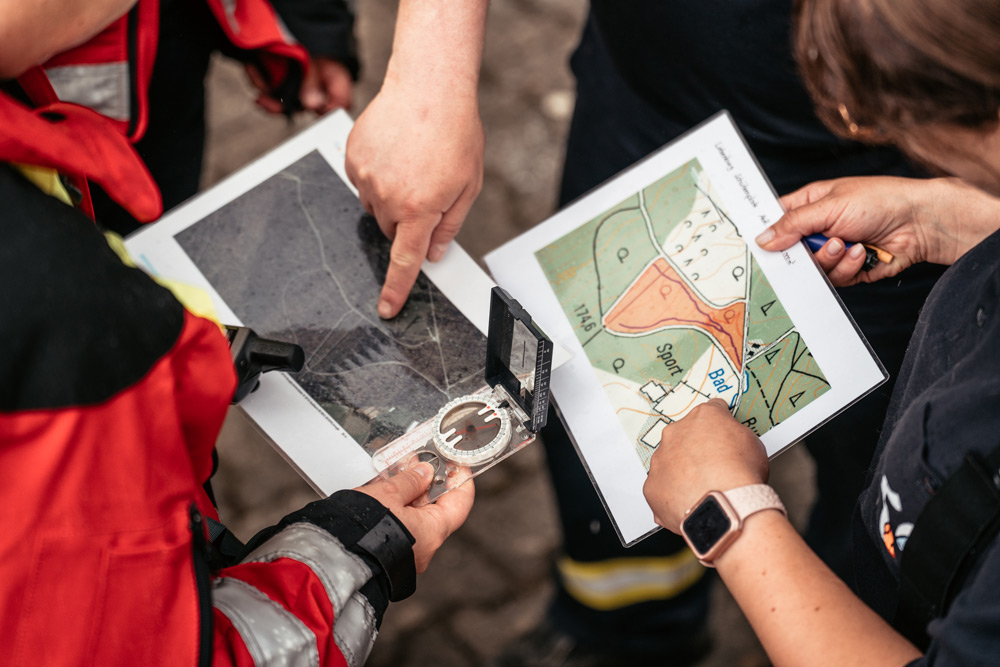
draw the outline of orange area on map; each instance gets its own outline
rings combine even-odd
[[[707,303],[694,291],[684,281],[665,259],[660,258],[650,265],[606,316],[604,324],[607,329],[621,333],[632,334],[647,333],[670,326],[698,326],[714,337],[719,343],[738,371],[742,368],[742,358],[744,335],[745,302],[740,301],[722,308],[717,308]]]

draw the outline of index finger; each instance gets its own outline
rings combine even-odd
[[[392,242],[389,265],[378,305],[378,315],[386,320],[397,315],[405,303],[420,271],[422,263],[427,254],[432,231],[440,221],[440,214],[436,220],[419,223],[401,223],[396,226],[396,235]]]
[[[778,251],[786,249],[805,237],[815,233],[826,232],[832,225],[832,206],[827,198],[818,202],[798,207],[785,213],[781,218],[756,237],[755,241],[762,249],[770,251]]]
[[[835,183],[833,180],[811,182],[810,183],[792,192],[781,197],[779,200],[785,211],[790,211],[809,204],[814,203],[827,196]]]

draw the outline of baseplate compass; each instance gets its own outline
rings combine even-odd
[[[527,312],[501,288],[493,287],[491,294],[490,320],[487,345],[486,376],[487,386],[477,392],[451,400],[442,407],[434,418],[421,424],[376,452],[371,460],[380,475],[387,478],[418,462],[429,462],[435,467],[435,476],[426,497],[415,504],[431,502],[441,495],[483,472],[533,441],[547,418],[553,346],[551,340],[536,326]]]

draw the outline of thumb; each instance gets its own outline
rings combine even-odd
[[[403,506],[408,505],[421,496],[428,488],[433,476],[434,470],[430,463],[422,462],[416,465],[406,468],[391,478],[389,494],[393,501]]]

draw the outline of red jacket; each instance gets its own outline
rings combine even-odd
[[[369,651],[392,585],[387,576],[404,551],[412,571],[411,538],[386,509],[365,495],[346,491],[310,505],[260,534],[231,566],[210,573],[205,518],[218,519],[203,486],[212,472],[212,450],[236,384],[226,340],[214,323],[193,316],[141,271],[125,267],[81,213],[43,194],[8,165],[0,165],[0,314],[0,335],[6,353],[0,356],[0,654],[0,665],[120,665],[268,664],[292,657],[306,665],[361,664]],[[51,166],[69,177],[83,194],[82,207],[87,211],[86,180],[97,182],[135,215],[148,219],[159,215],[158,191],[128,141],[141,134],[143,111],[128,120],[108,118],[75,104],[56,102],[37,68],[20,80],[38,106],[32,109],[0,93],[0,162]],[[213,8],[235,6],[241,38],[280,33],[264,0],[212,2]],[[85,63],[122,53],[120,20],[95,40],[52,62]],[[134,12],[155,35],[148,2],[141,0]],[[394,544],[394,551],[380,551],[379,544]]]
[[[86,107],[99,113],[131,143],[138,141],[145,131],[149,113],[147,93],[155,59],[158,30],[158,0],[140,0],[133,9],[84,44],[57,55],[40,67],[32,68],[17,80],[39,115],[46,119],[46,110],[65,115],[65,109],[47,109],[51,104],[68,103]],[[308,66],[308,54],[287,31],[267,0],[205,0],[228,38],[236,48],[253,55],[274,90],[283,89],[290,83],[297,85]],[[118,183],[103,183],[93,165],[83,172],[70,170],[69,174],[82,193],[81,208],[93,218],[93,210],[85,181],[87,177],[101,184],[109,194],[141,221],[152,221],[163,212],[158,192],[139,195],[134,190],[140,186],[147,191],[157,189],[144,166],[135,171],[134,164],[128,164],[128,171]],[[21,139],[44,150],[36,134]],[[33,164],[65,168],[62,164],[47,159]],[[135,160],[127,160],[106,167],[111,170]],[[79,141],[80,132],[64,133]]]

